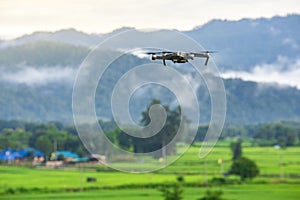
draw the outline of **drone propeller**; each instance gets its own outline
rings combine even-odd
[[[154,55],[158,53],[159,52],[145,52],[145,54],[152,55]]]
[[[160,54],[164,54],[173,53],[175,52],[167,51],[158,51],[156,52],[145,52],[145,54],[151,55]]]
[[[211,53],[215,53],[218,51],[201,51],[196,53],[192,52],[190,53],[193,54],[198,57],[207,57],[207,55],[209,55]]]
[[[208,51],[200,51],[200,53],[217,53],[217,51],[210,51],[206,50]]]

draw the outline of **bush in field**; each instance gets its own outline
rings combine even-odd
[[[16,192],[13,188],[9,188],[4,192],[7,194],[15,194]]]
[[[160,188],[160,190],[163,194],[162,195],[164,198],[164,200],[180,200],[184,198],[182,197],[183,189],[179,186],[181,185],[175,184],[174,184],[173,188],[169,189],[165,187]]]
[[[177,179],[178,182],[184,182],[184,177],[182,176],[178,176]]]
[[[221,195],[222,197],[223,193],[222,190],[213,191],[209,190],[207,190],[204,197],[203,197],[197,200],[222,200]]]
[[[233,163],[229,172],[230,174],[234,174],[240,176],[240,177],[242,181],[246,179],[246,178],[250,178],[250,179],[255,177],[259,174],[259,170],[255,162],[249,159],[244,157],[239,157],[241,158],[236,159]]]
[[[226,184],[226,179],[222,177],[221,178],[215,177],[213,177],[209,182],[210,185],[222,185]]]

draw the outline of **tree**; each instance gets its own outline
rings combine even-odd
[[[19,128],[15,130],[13,129],[3,129],[0,133],[0,149],[11,148],[16,149],[20,149],[28,147],[29,138],[30,138],[32,134],[28,132],[27,132],[23,129]]]
[[[282,147],[284,148],[288,146],[292,146],[296,144],[298,140],[297,131],[297,127],[296,129],[294,125],[288,125],[281,123],[275,123],[271,124],[264,124],[259,126],[256,131],[256,134],[254,134],[254,138],[261,139],[263,143],[264,144],[269,145],[273,145],[278,144]]]
[[[125,133],[127,132],[121,131],[119,131],[116,137],[117,141],[118,141],[118,145],[120,145],[123,149],[130,150],[130,149],[132,146],[132,137],[127,137],[129,136]]]
[[[179,184],[174,184],[172,189],[169,189],[165,187],[161,188],[160,187],[160,191],[164,194],[161,195],[164,197],[164,200],[180,200],[184,198],[182,196],[183,190],[180,186]]]
[[[35,147],[36,148],[41,151],[45,153],[46,155],[50,155],[50,154],[53,150],[53,144],[50,139],[46,136],[44,135],[39,136],[36,140]]]
[[[203,197],[197,200],[222,200],[221,195],[222,197],[223,193],[222,190],[213,191],[211,190],[207,190],[204,197]]]
[[[240,177],[242,181],[246,179],[246,178],[250,178],[251,179],[255,177],[259,174],[259,170],[255,162],[249,159],[244,157],[239,157],[241,158],[236,159],[233,163],[229,172],[230,174],[234,174],[240,176]]]
[[[231,148],[233,156],[232,159],[235,160],[241,157],[242,155],[242,148],[241,143],[242,143],[240,139],[236,142],[235,143],[231,143]]]
[[[172,110],[166,105],[163,106],[167,114],[167,118],[165,123],[163,127],[158,133],[153,136],[146,138],[139,138],[133,137],[132,140],[134,152],[150,152],[157,151],[155,157],[160,157],[163,153],[161,152],[163,147],[169,144],[167,149],[165,149],[166,153],[166,154],[170,154],[174,153],[175,144],[174,142],[172,147],[169,143],[176,135],[176,134],[179,129],[180,122],[181,122],[183,118],[181,116],[181,110],[179,106]],[[157,104],[161,104],[160,100],[155,99],[154,98],[148,107],[147,107],[146,111],[142,112],[142,114],[141,125],[146,126],[151,122],[150,118],[149,113],[151,106]]]
[[[297,141],[298,140],[296,131],[292,132],[287,132],[286,135],[286,146],[294,146]]]
[[[208,127],[208,125],[204,125],[206,126],[200,126],[198,127],[197,134],[194,141],[202,141],[204,140],[207,133]]]

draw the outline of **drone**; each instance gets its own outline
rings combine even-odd
[[[197,53],[191,52],[181,52],[163,51],[160,51],[156,52],[148,52],[145,54],[152,55],[152,60],[162,60],[165,67],[166,65],[166,60],[170,60],[174,62],[172,63],[184,63],[188,62],[189,59],[193,60],[195,57],[206,58],[205,65],[205,67],[208,63],[210,57],[210,53],[214,53],[216,51],[202,51]]]

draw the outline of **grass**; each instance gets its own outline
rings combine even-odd
[[[118,172],[99,172],[85,171],[83,172],[79,171],[40,169],[40,170],[14,166],[0,166],[1,179],[0,180],[0,193],[5,191],[10,188],[26,188],[32,190],[39,188],[47,190],[81,188],[81,186],[87,188],[106,188],[137,187],[151,187],[151,185],[157,185],[170,184],[176,182],[177,178],[177,175],[169,174],[134,174]],[[201,178],[199,176],[189,175],[184,177],[187,183],[202,182]],[[86,180],[87,177],[95,177],[98,181],[87,183]]]
[[[37,194],[8,195],[0,197],[0,199],[6,200],[13,199],[27,200],[36,199],[52,199],[60,200],[83,199],[87,200],[102,199],[116,200],[120,199],[127,200],[144,200],[163,199],[160,192],[156,189],[145,189],[141,190],[137,189],[120,189],[118,190],[98,190],[78,192]],[[295,200],[299,199],[300,195],[300,189],[299,185],[287,184],[265,185],[256,184],[254,185],[242,185],[226,186],[215,188],[208,188],[211,190],[217,190],[221,189],[223,192],[223,197],[226,199],[247,200],[251,199],[260,200],[280,200],[284,199]],[[184,188],[183,199],[195,200],[203,196],[207,188]]]
[[[279,176],[282,168],[284,174],[288,177],[294,175],[300,175],[300,147],[291,147],[284,149],[275,149],[272,147],[252,147],[248,146],[243,148],[243,155],[255,161],[260,169],[260,173],[266,175],[275,175]],[[202,159],[198,157],[200,147],[193,147],[189,149],[186,153],[173,164],[167,168],[164,172],[177,173],[203,173],[204,169],[204,162],[207,166],[207,173],[214,175],[220,175],[221,171],[225,172],[229,170],[232,163],[231,158],[232,158],[232,154],[229,147],[224,147],[221,143],[220,146],[214,148],[206,158]],[[218,163],[219,158],[223,160],[223,166],[221,167]]]
[[[43,169],[38,169],[15,166],[0,166],[0,199],[93,199],[131,199],[160,199],[160,192],[156,189],[162,185],[169,185],[176,182],[178,176],[183,176],[184,180],[184,185],[189,187],[184,188],[184,199],[196,199],[201,197],[205,192],[206,188],[199,188],[198,186],[204,183],[205,178],[210,180],[214,177],[222,177],[221,173],[229,170],[231,163],[231,153],[229,148],[222,144],[218,144],[206,158],[202,159],[198,158],[199,146],[192,146],[186,153],[170,166],[155,173],[141,174],[134,174],[111,171],[106,172],[102,171],[99,172],[91,170],[90,166],[85,168],[83,172],[75,168],[65,170]],[[229,199],[249,199],[250,196],[256,200],[263,199],[300,199],[300,161],[299,157],[300,153],[300,147],[290,147],[286,149],[275,149],[271,147],[255,147],[247,146],[243,148],[243,154],[256,162],[260,169],[262,176],[256,178],[252,181],[241,185],[226,185],[221,187],[224,193],[224,198]],[[98,182],[86,183],[86,177],[95,177]],[[217,163],[219,159],[223,159],[223,166]],[[129,167],[133,163],[123,163],[122,165]],[[230,177],[226,179],[238,180],[238,177]],[[105,168],[102,166],[93,166],[101,170]],[[82,188],[89,191],[78,192]],[[203,170],[206,168],[206,176]],[[284,177],[280,177],[281,172]]]

